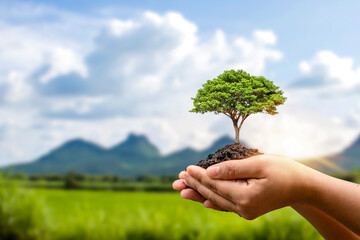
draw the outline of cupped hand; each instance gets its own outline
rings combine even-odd
[[[209,207],[218,210],[225,210],[234,212],[247,219],[253,219],[270,211],[287,206],[299,203],[306,203],[312,196],[311,181],[310,177],[313,170],[292,160],[278,156],[266,155],[259,155],[248,159],[227,161],[213,166],[206,170],[202,168],[194,166],[189,166],[186,172],[181,172],[179,176],[181,179],[174,182],[173,187],[177,190],[181,190],[181,196],[185,199],[189,199],[203,203],[205,207]]]
[[[201,195],[196,191],[195,190],[188,187],[182,179],[179,179],[175,181],[174,180],[173,187],[176,190],[180,190],[181,192],[180,194],[183,199],[186,199],[198,202],[203,203],[204,207],[208,208],[212,208],[212,209],[221,211],[225,211],[225,210],[212,203],[212,202]],[[184,172],[181,172],[179,175],[181,176]]]

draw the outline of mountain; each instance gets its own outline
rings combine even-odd
[[[191,164],[195,164],[200,160],[206,158],[209,153],[214,153],[217,149],[234,142],[232,137],[224,136],[220,138],[207,148],[201,151],[193,149],[189,147],[163,156],[155,145],[150,142],[146,136],[131,133],[124,141],[108,149],[82,139],[75,139],[67,142],[43,156],[29,163],[13,165],[5,168],[15,172],[22,172],[30,174],[58,173],[63,174],[71,171],[75,171],[80,173],[105,175],[106,174],[116,174],[125,177],[133,177],[146,174],[157,175],[168,175],[177,174]]]
[[[29,174],[58,173],[64,174],[72,170],[80,173],[104,175],[105,174],[114,174],[126,177],[134,177],[145,174],[158,175],[169,175],[176,174],[185,169],[188,165],[195,164],[200,160],[205,159],[207,155],[228,144],[232,144],[234,140],[228,136],[224,136],[216,140],[208,147],[202,150],[198,150],[188,147],[163,156],[156,146],[149,141],[147,137],[143,135],[129,134],[129,136],[122,142],[108,149],[102,147],[94,143],[81,139],[75,139],[67,142],[62,145],[30,163],[12,165],[3,169],[9,169],[14,172],[23,172]],[[308,159],[301,161],[309,166],[324,172],[339,172],[351,170],[355,168],[360,168],[360,135],[350,146],[340,153],[319,158]],[[242,143],[245,147],[247,143]]]
[[[307,165],[320,171],[329,173],[334,172],[344,172],[353,170],[360,167],[360,135],[353,143],[341,152],[336,154],[331,155],[319,158],[307,159],[300,161]]]
[[[328,157],[327,158],[332,162],[336,164],[342,168],[343,169],[348,171],[356,168],[360,168],[360,135],[352,144],[343,151],[341,153],[332,155]]]
[[[24,172],[29,174],[42,173],[65,173],[70,170],[80,170],[84,172],[92,173],[97,171],[97,166],[101,164],[102,157],[106,152],[106,150],[99,146],[93,143],[80,139],[76,139],[70,141],[51,151],[47,154],[34,161],[34,162],[16,165],[11,167],[12,171],[17,172]]]
[[[131,133],[125,141],[113,147],[109,150],[109,153],[111,153],[115,155],[121,156],[122,159],[129,162],[139,162],[143,161],[144,158],[151,159],[156,159],[161,157],[161,155],[159,151],[156,147],[156,146],[149,142],[149,141],[146,136],[142,135],[136,135],[132,133]]]

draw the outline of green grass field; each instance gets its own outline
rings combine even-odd
[[[84,239],[208,239],[310,239],[322,239],[312,226],[290,208],[278,210],[252,221],[247,221],[232,213],[225,213],[203,208],[201,204],[182,200],[178,193],[155,193],[96,191],[75,191],[39,189],[33,190],[7,187],[0,190],[0,239],[53,239],[57,240]]]

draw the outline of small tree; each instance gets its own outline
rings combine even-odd
[[[282,104],[286,101],[286,97],[283,96],[283,92],[269,80],[262,76],[253,76],[242,70],[229,70],[220,75],[212,80],[208,80],[198,92],[195,98],[192,98],[194,107],[190,112],[194,112],[203,114],[207,112],[213,112],[216,114],[222,113],[231,118],[235,131],[235,143],[239,143],[239,133],[244,121],[252,114],[263,113],[274,115],[278,113],[276,107]]]

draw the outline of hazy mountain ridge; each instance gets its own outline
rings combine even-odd
[[[339,166],[345,170],[351,170],[355,168],[360,168],[360,135],[352,144],[343,151],[341,153],[332,155],[327,157],[328,159]]]
[[[323,157],[309,159],[305,159],[301,161],[305,164],[320,171],[329,173],[330,172],[342,172],[351,171],[355,169],[360,169],[360,136],[351,144],[341,152],[337,154],[330,155]]]
[[[129,134],[128,138],[124,141],[110,148],[104,148],[94,143],[81,139],[75,139],[65,143],[39,158],[30,163],[13,165],[3,169],[10,169],[14,172],[24,172],[30,174],[55,173],[65,173],[72,170],[80,173],[105,175],[106,174],[115,174],[126,177],[133,177],[146,174],[155,175],[169,175],[176,174],[183,170],[190,164],[195,164],[200,160],[206,158],[208,154],[213,153],[218,149],[234,142],[233,138],[226,136],[221,137],[204,150],[196,150],[189,147],[164,155],[162,155],[156,146],[150,142],[146,136],[142,135]],[[340,153],[328,156],[302,160],[304,164],[324,172],[340,172],[349,171],[360,167],[360,135],[350,146]],[[247,143],[242,143],[245,147]]]
[[[221,137],[206,149],[199,151],[189,147],[166,155],[162,155],[156,146],[150,142],[146,136],[142,135],[129,134],[128,138],[124,141],[108,149],[102,147],[94,143],[81,139],[75,139],[67,142],[58,147],[41,157],[29,163],[12,165],[4,168],[16,172],[24,172],[30,174],[55,173],[65,173],[72,170],[80,173],[93,174],[115,174],[127,177],[132,177],[145,174],[158,175],[167,175],[176,174],[183,170],[190,164],[196,164],[199,160],[204,159],[212,152],[226,145],[234,142],[233,138],[226,136]]]

